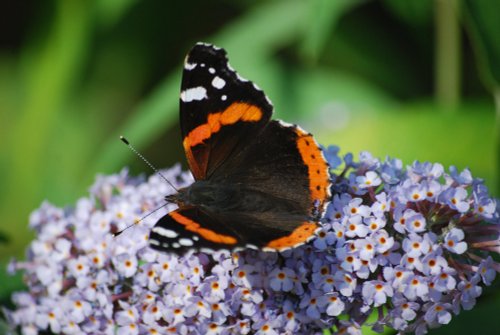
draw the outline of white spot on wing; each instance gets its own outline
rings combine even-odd
[[[175,242],[172,244],[172,247],[178,249],[176,248],[180,248],[180,244]]]
[[[221,98],[222,101],[224,101],[228,98],[227,97],[226,95],[222,95]]]
[[[184,66],[184,69],[189,71],[194,69],[195,67],[196,69],[197,64],[195,63],[190,63],[186,62]]]
[[[151,231],[167,238],[176,238],[178,235],[175,231],[161,227],[154,227]]]
[[[193,240],[192,240],[188,238],[182,238],[177,241],[181,244],[179,245],[190,247],[188,246],[193,246],[194,243]]]
[[[222,89],[225,85],[226,84],[225,80],[217,76],[216,75],[212,81],[212,86],[218,89]]]
[[[160,244],[160,242],[159,241],[154,239],[150,239],[149,242],[151,245],[159,246]]]
[[[214,74],[215,74],[215,69],[211,67],[209,69],[209,73]]]
[[[190,102],[194,100],[202,100],[206,98],[207,98],[207,92],[205,88],[201,86],[197,87],[191,88],[182,91],[180,97],[183,102]]]

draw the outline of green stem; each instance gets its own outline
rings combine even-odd
[[[495,151],[496,157],[496,170],[497,172],[495,178],[496,178],[495,182],[496,188],[495,193],[497,196],[500,195],[500,87],[496,86],[493,90],[493,94],[495,102],[496,118],[496,153]]]
[[[461,82],[460,78],[461,48],[460,29],[458,17],[458,10],[459,8],[457,0],[435,0],[435,27],[436,31],[435,42],[435,48],[436,52],[435,57],[435,91],[436,99],[439,105],[450,111],[459,104],[460,96]]]

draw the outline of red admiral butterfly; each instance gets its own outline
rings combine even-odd
[[[229,65],[225,50],[203,43],[197,43],[185,59],[180,98],[180,123],[186,157],[195,182],[188,187],[179,190],[177,194],[167,196],[166,201],[175,203],[180,207],[162,217],[151,230],[149,242],[151,247],[161,251],[181,253],[189,249],[205,251],[251,247],[267,250],[281,251],[304,243],[314,235],[330,195],[330,183],[327,163],[320,148],[312,136],[297,126],[271,119],[273,106],[263,92],[251,82],[239,76]]]

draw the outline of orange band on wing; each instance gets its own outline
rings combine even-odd
[[[291,234],[281,238],[270,241],[266,246],[267,247],[278,250],[286,248],[293,247],[301,243],[306,242],[308,238],[312,236],[315,232],[315,231],[318,226],[316,223],[310,222],[305,222],[293,231]]]
[[[297,140],[297,146],[300,153],[305,164],[308,168],[308,173],[309,177],[311,197],[313,201],[319,200],[321,206],[329,196],[329,188],[330,182],[328,174],[328,165],[320,149],[311,135],[299,129],[296,130],[299,137]]]
[[[230,125],[234,124],[240,121],[249,122],[257,122],[262,119],[263,113],[261,109],[256,106],[241,102],[235,102],[225,109],[224,111],[216,113],[212,113],[208,115],[207,123],[200,125],[192,130],[184,139],[183,144],[186,151],[190,148],[202,143],[214,133],[218,132],[221,128],[221,126]]]
[[[206,240],[217,243],[228,244],[237,244],[237,239],[231,236],[219,234],[211,230],[204,228],[202,228],[199,224],[192,220],[174,211],[169,214],[174,220],[180,224],[184,225],[186,230],[193,232],[199,235]]]

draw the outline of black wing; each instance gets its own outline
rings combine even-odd
[[[261,131],[271,118],[273,107],[263,92],[251,82],[242,78],[230,67],[224,50],[207,44],[197,43],[188,54],[185,61],[181,88],[180,105],[180,121],[184,147],[189,165],[194,177],[198,180],[210,178],[222,163],[228,159],[236,152],[243,150]]]

